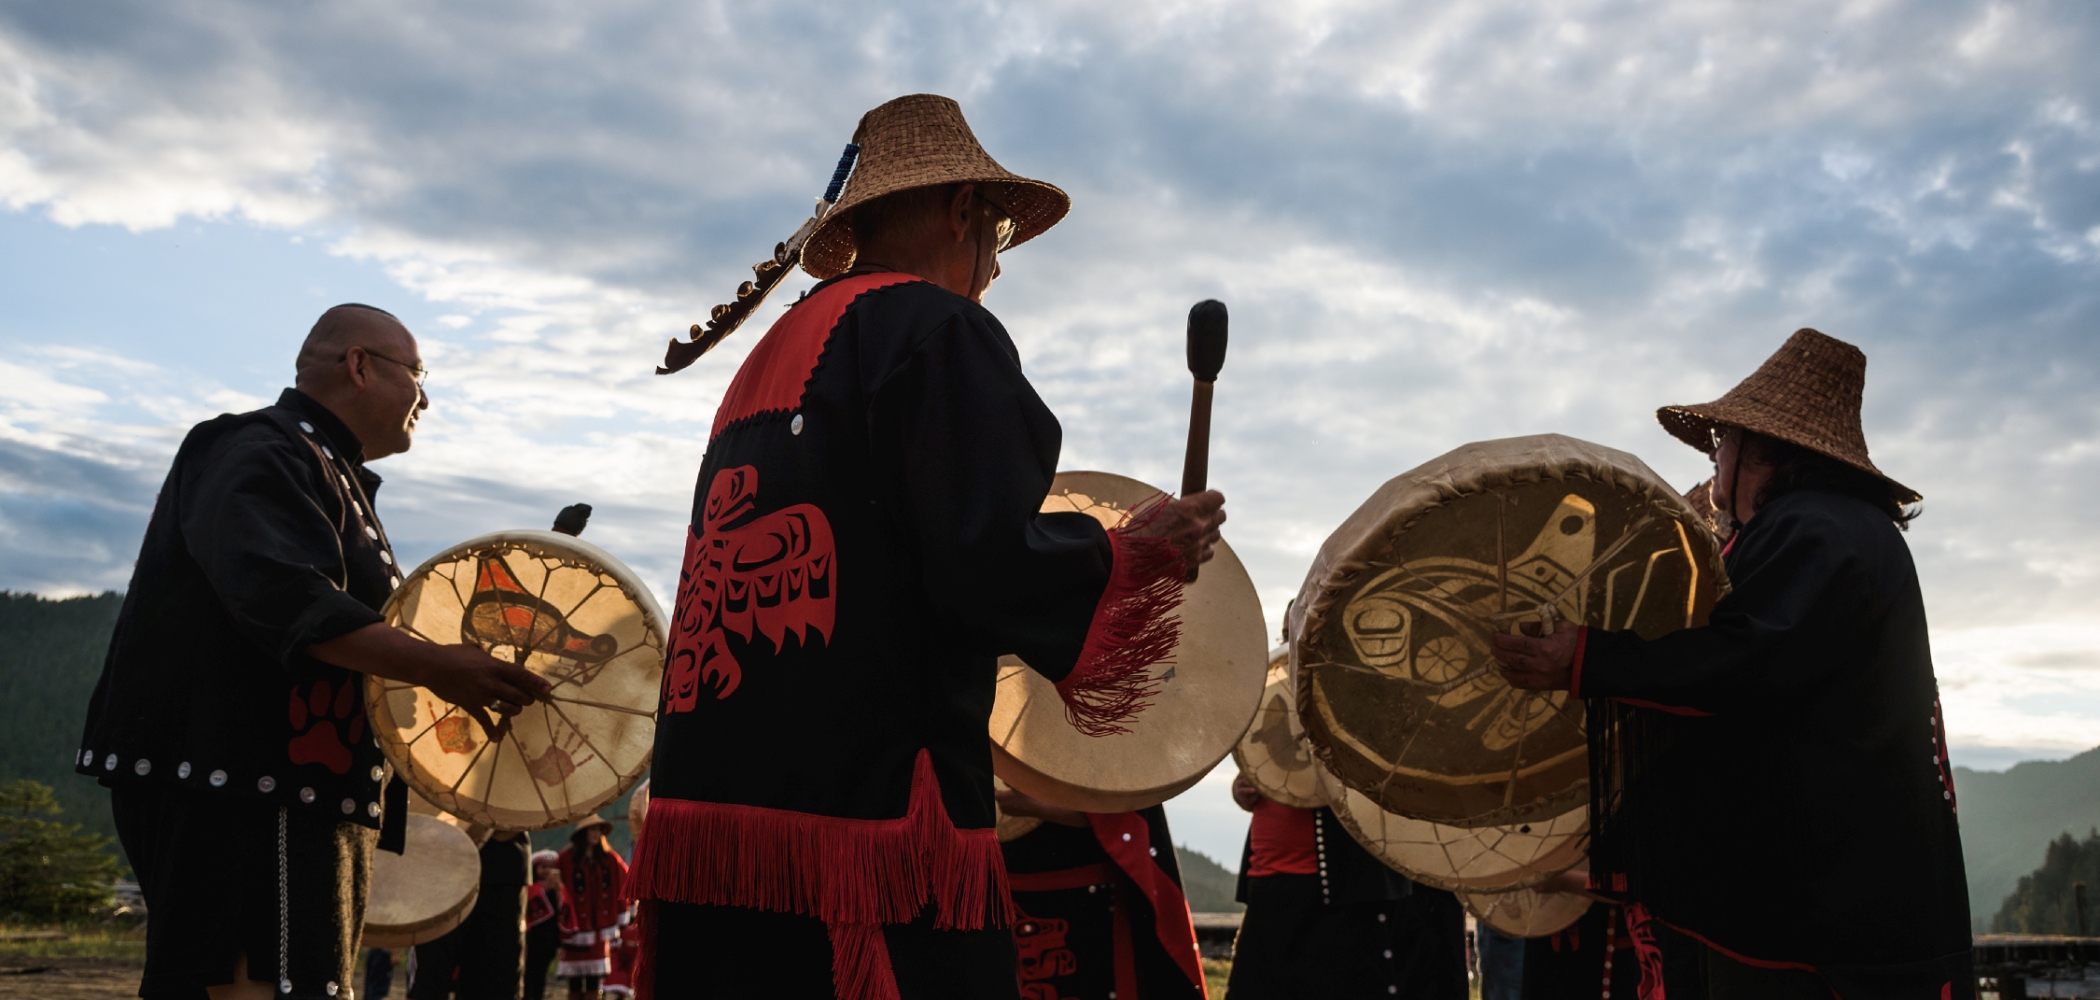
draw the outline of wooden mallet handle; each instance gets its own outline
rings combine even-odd
[[[1205,300],[1192,307],[1188,316],[1187,350],[1188,365],[1194,380],[1188,440],[1180,495],[1184,497],[1207,489],[1207,468],[1214,383],[1226,357],[1228,316],[1225,304],[1216,300]]]

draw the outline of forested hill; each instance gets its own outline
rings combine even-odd
[[[0,592],[0,782],[29,777],[50,786],[63,809],[63,820],[92,832],[114,836],[106,791],[91,779],[75,775],[72,768],[82,734],[84,717],[123,598],[117,593],[52,601],[34,595]]]
[[[2025,761],[2003,772],[1982,772],[1956,767],[1955,781],[1974,928],[1985,930],[2019,879],[2043,866],[2051,842],[2067,832],[2081,838],[2100,824],[2100,747],[2060,762]]]

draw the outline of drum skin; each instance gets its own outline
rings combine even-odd
[[[1326,804],[1319,791],[1318,778],[1314,772],[1312,758],[1303,741],[1303,730],[1297,718],[1295,699],[1289,677],[1287,646],[1271,650],[1267,680],[1253,723],[1232,752],[1241,772],[1250,778],[1263,795],[1283,805],[1301,809],[1316,809]]]
[[[1012,841],[1032,832],[1044,822],[1040,817],[1011,814],[995,805],[996,825],[996,836],[999,842],[1004,843]],[[1010,788],[1004,781],[994,776],[994,792]]]
[[[416,792],[447,813],[491,830],[526,831],[564,827],[620,798],[649,769],[666,645],[666,618],[641,580],[606,552],[571,535],[518,529],[462,542],[427,561],[410,574],[381,611],[387,622],[428,641],[451,644],[472,641],[500,659],[518,663],[554,683],[551,699],[528,706],[501,728],[496,740],[463,712],[421,687],[368,676],[366,707],[381,748]]]
[[[1510,937],[1531,938],[1550,936],[1571,926],[1587,912],[1593,903],[1591,898],[1579,893],[1542,893],[1533,887],[1502,893],[1458,893],[1459,898],[1465,907],[1477,920]]]
[[[1268,660],[1265,625],[1255,587],[1229,545],[1221,541],[1195,583],[1187,586],[1180,610],[1180,638],[1170,664],[1157,670],[1161,691],[1121,735],[1090,737],[1072,728],[1054,685],[1014,657],[1001,658],[995,707],[989,725],[995,773],[1012,787],[1049,804],[1087,812],[1125,812],[1157,805],[1194,785],[1230,753],[1248,727],[1264,686]],[[1162,494],[1160,490],[1124,476],[1096,472],[1058,473],[1042,511],[1084,511],[1111,528],[1121,525],[1134,507]]]
[[[1343,785],[1329,771],[1315,765],[1322,791],[1343,828],[1374,856],[1416,882],[1455,892],[1504,892],[1536,886],[1586,859],[1588,842],[1587,804],[1580,804],[1568,812],[1545,821],[1513,823],[1507,826],[1457,827],[1383,812],[1372,799]]]
[[[1489,653],[1489,635],[1538,620],[1549,603],[1557,623],[1632,630],[1650,638],[1703,623],[1726,587],[1715,536],[1675,490],[1631,454],[1555,434],[1469,444],[1387,482],[1326,539],[1290,612],[1292,670],[1301,722],[1315,755],[1342,783],[1374,799],[1384,811],[1450,825],[1491,825],[1551,820],[1586,801],[1588,772],[1584,708],[1562,691],[1519,691],[1507,686]]]
[[[413,812],[407,817],[405,850],[401,855],[375,850],[363,934],[363,947],[404,947],[431,941],[457,927],[471,912],[478,898],[481,870],[479,854],[472,839],[456,826],[434,816]]]

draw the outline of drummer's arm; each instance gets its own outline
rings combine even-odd
[[[1801,673],[1826,659],[1805,654],[1815,644],[1829,642],[1831,624],[1859,620],[1866,591],[1850,546],[1811,518],[1805,523],[1775,523],[1759,533],[1763,552],[1744,552],[1737,564],[1748,567],[1729,595],[1717,604],[1706,626],[1679,630],[1650,640],[1630,631],[1562,628],[1552,637],[1494,636],[1494,653],[1512,687],[1568,690],[1576,697],[1604,697],[1681,714],[1713,714],[1754,695],[1782,692],[1814,680]]]
[[[440,646],[415,639],[381,621],[380,615],[336,585],[345,573],[339,536],[325,508],[324,489],[288,442],[249,438],[233,442],[179,485],[180,527],[185,547],[245,637],[287,662],[298,653],[352,670],[425,686],[489,724],[484,707],[497,698],[516,706],[528,703],[547,690],[545,683],[525,669],[494,660],[474,646]]]
[[[549,683],[526,668],[495,659],[474,644],[440,645],[419,639],[381,621],[307,647],[306,652],[315,659],[358,672],[424,687],[477,719],[486,731],[495,728],[486,711],[497,701],[503,704],[495,709],[505,715],[516,715],[524,706],[544,698],[551,690]]]
[[[1185,568],[1200,559],[1204,537],[1214,537],[1222,496],[1200,495],[1162,509],[1141,528],[1106,533],[1095,519],[1080,513],[1039,514],[1057,456],[1058,424],[1024,377],[1004,332],[971,315],[957,314],[924,338],[904,364],[882,382],[871,405],[871,446],[890,480],[878,486],[884,511],[908,531],[939,622],[968,648],[991,655],[1014,653],[1056,685],[1076,726],[1095,734],[1112,732],[1145,702],[1152,666],[1171,651],[1172,618]]]

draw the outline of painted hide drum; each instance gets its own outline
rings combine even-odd
[[[1454,892],[1504,892],[1538,885],[1587,858],[1588,841],[1587,803],[1581,803],[1557,817],[1502,826],[1451,826],[1384,812],[1368,797],[1343,785],[1328,771],[1314,763],[1322,793],[1345,830],[1378,859],[1417,882]]]
[[[414,790],[445,812],[479,826],[512,832],[557,828],[594,814],[638,781],[649,766],[666,645],[666,619],[648,589],[620,562],[590,543],[556,532],[519,530],[473,538],[430,559],[409,576],[382,611],[387,621],[429,642],[473,644],[540,674],[554,685],[550,700],[528,706],[491,735],[464,712],[424,688],[371,676],[366,683],[367,709],[382,748]]]
[[[403,947],[430,941],[456,928],[472,910],[478,898],[481,871],[480,858],[474,842],[462,829],[437,817],[412,811],[407,818],[405,851],[400,856],[388,851],[374,851],[363,936],[363,947]]]
[[[1267,681],[1252,725],[1232,751],[1241,772],[1250,778],[1263,795],[1283,805],[1310,810],[1324,805],[1309,751],[1304,744],[1288,671],[1288,647],[1279,647],[1271,651]]]
[[[1582,894],[1561,892],[1543,893],[1533,887],[1501,893],[1459,893],[1459,898],[1467,910],[1479,921],[1510,937],[1524,938],[1545,937],[1570,927],[1590,909],[1594,900]]]
[[[1564,692],[1524,692],[1507,686],[1490,655],[1489,635],[1541,619],[1637,632],[1649,638],[1704,623],[1725,585],[1714,534],[1676,491],[1631,454],[1558,435],[1542,435],[1469,444],[1385,483],[1325,541],[1291,612],[1292,666],[1301,721],[1316,757],[1343,783],[1393,813],[1454,826],[1547,822],[1582,805],[1588,793],[1584,709]]]
[[[1229,754],[1247,728],[1261,694],[1267,670],[1266,628],[1255,587],[1229,545],[1221,541],[1179,607],[1180,638],[1169,662],[1156,670],[1160,691],[1122,734],[1088,737],[1071,726],[1054,685],[1014,657],[1002,657],[995,705],[989,725],[995,772],[1012,787],[1049,804],[1089,812],[1123,812],[1154,806],[1191,787]],[[1111,529],[1125,523],[1132,510],[1163,492],[1128,477],[1096,472],[1065,472],[1057,475],[1042,511],[1083,511]]]
[[[1009,813],[1003,808],[995,805],[996,821],[996,836],[999,842],[1003,843],[1011,841],[1032,832],[1044,822],[1041,818]],[[995,776],[993,780],[995,791],[1006,790],[1010,788],[1003,780]]]

